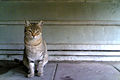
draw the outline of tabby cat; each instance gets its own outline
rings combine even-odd
[[[23,63],[29,70],[29,75],[28,73],[27,77],[34,77],[35,73],[35,70],[37,70],[37,76],[42,76],[43,74],[43,68],[48,61],[48,57],[46,44],[42,37],[42,26],[43,22],[41,21],[38,23],[30,23],[29,21],[25,21],[25,33],[24,40],[25,46],[25,50],[23,58]]]

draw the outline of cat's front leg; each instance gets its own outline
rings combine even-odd
[[[43,76],[43,69],[44,65],[43,67],[43,61],[39,61],[38,64],[37,70],[38,70],[37,76]]]
[[[30,73],[26,76],[29,77],[34,77],[34,63],[33,62],[29,62],[29,69]]]

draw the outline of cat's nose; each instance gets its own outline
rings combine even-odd
[[[35,37],[35,34],[32,34],[33,38]]]

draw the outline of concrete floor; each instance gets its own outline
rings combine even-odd
[[[22,66],[11,61],[0,61],[0,80],[120,80],[120,62],[83,62],[75,63],[77,62],[67,63],[68,62],[60,63],[56,63],[50,62],[45,66],[44,71],[44,76],[40,77],[34,76],[36,77],[30,78],[26,78],[25,76],[26,74],[24,66]]]

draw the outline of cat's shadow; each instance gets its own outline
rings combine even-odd
[[[16,74],[26,75],[27,74],[26,69],[23,65],[17,64],[16,62],[12,61],[0,61],[0,75],[7,74],[8,72],[12,72],[13,74],[16,73],[14,74],[18,73]]]

